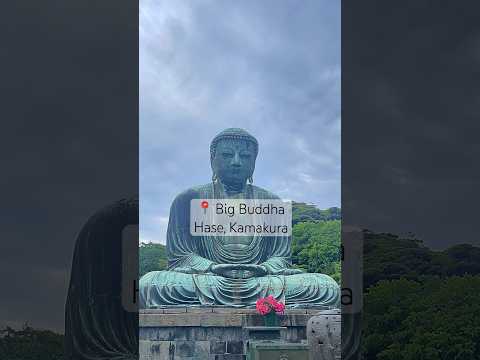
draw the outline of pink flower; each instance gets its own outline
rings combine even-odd
[[[257,300],[256,304],[256,308],[258,312],[262,315],[266,315],[267,314],[271,311],[271,307],[269,306],[268,302],[266,302],[264,298],[261,298]]]
[[[277,301],[272,295],[270,295],[265,298],[259,298],[256,303],[256,308],[258,312],[262,315],[265,315],[269,313],[273,310],[277,313],[283,313],[285,309],[285,305],[281,302]]]
[[[279,313],[283,313],[285,309],[285,305],[281,302],[277,302],[275,306],[274,304],[274,308],[275,312]]]

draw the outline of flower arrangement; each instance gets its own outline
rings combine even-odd
[[[277,301],[271,294],[265,298],[259,298],[256,303],[257,312],[263,316],[265,326],[273,327],[278,325],[278,320],[277,313],[283,313],[285,309],[284,303]]]
[[[265,298],[259,298],[256,303],[256,308],[258,313],[264,316],[269,314],[272,313],[272,314],[279,313],[283,313],[285,309],[285,305],[281,302],[277,301],[272,295],[270,295]]]

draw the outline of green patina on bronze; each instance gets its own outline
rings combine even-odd
[[[190,200],[195,199],[280,199],[276,195],[252,184],[252,180],[258,148],[258,141],[243,129],[230,128],[223,131],[213,139],[210,150],[213,174],[211,183],[189,189],[177,196],[171,207],[167,235],[167,250],[169,265],[168,271],[156,271],[148,273],[140,279],[140,304],[142,308],[183,305],[205,306],[218,305],[241,307],[253,306],[259,297],[273,296],[278,300],[284,301],[287,307],[310,306],[338,307],[340,296],[339,285],[330,277],[323,274],[304,273],[300,270],[291,268],[291,237],[282,236],[274,237],[252,236],[191,236],[189,224],[190,218]]]

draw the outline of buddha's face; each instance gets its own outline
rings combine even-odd
[[[228,185],[240,185],[245,183],[250,176],[252,176],[255,166],[255,148],[254,144],[246,140],[234,140],[226,139],[218,142],[215,153],[215,156],[212,161],[212,167],[214,172],[222,183]]]

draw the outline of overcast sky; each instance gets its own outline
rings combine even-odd
[[[2,11],[1,56],[2,83],[0,93],[3,100],[1,109],[3,150],[0,154],[3,175],[0,179],[3,212],[0,221],[2,236],[0,243],[0,279],[2,286],[0,301],[0,329],[6,325],[20,327],[26,322],[36,328],[45,328],[63,332],[65,304],[76,237],[90,216],[102,208],[123,198],[135,197],[138,190],[138,108],[137,4],[133,2],[73,0],[68,2],[48,1],[40,3],[32,1],[8,2]],[[112,248],[112,256],[118,253]]]
[[[411,1],[394,6],[388,1],[347,1],[342,16],[342,138],[343,146],[342,161],[343,221],[376,231],[384,231],[398,234],[413,233],[430,247],[440,249],[459,243],[480,244],[478,233],[478,214],[480,170],[478,163],[480,155],[479,134],[480,134],[478,85],[480,81],[480,47],[479,2],[449,2],[439,6],[428,0]]]
[[[321,208],[340,206],[340,1],[303,1],[300,8],[297,1],[196,1],[140,1],[140,234],[140,241],[164,242],[170,204],[176,195],[189,187],[210,182],[209,143],[216,134],[227,127],[243,127],[259,139],[260,148],[253,182],[287,199],[314,203]]]

